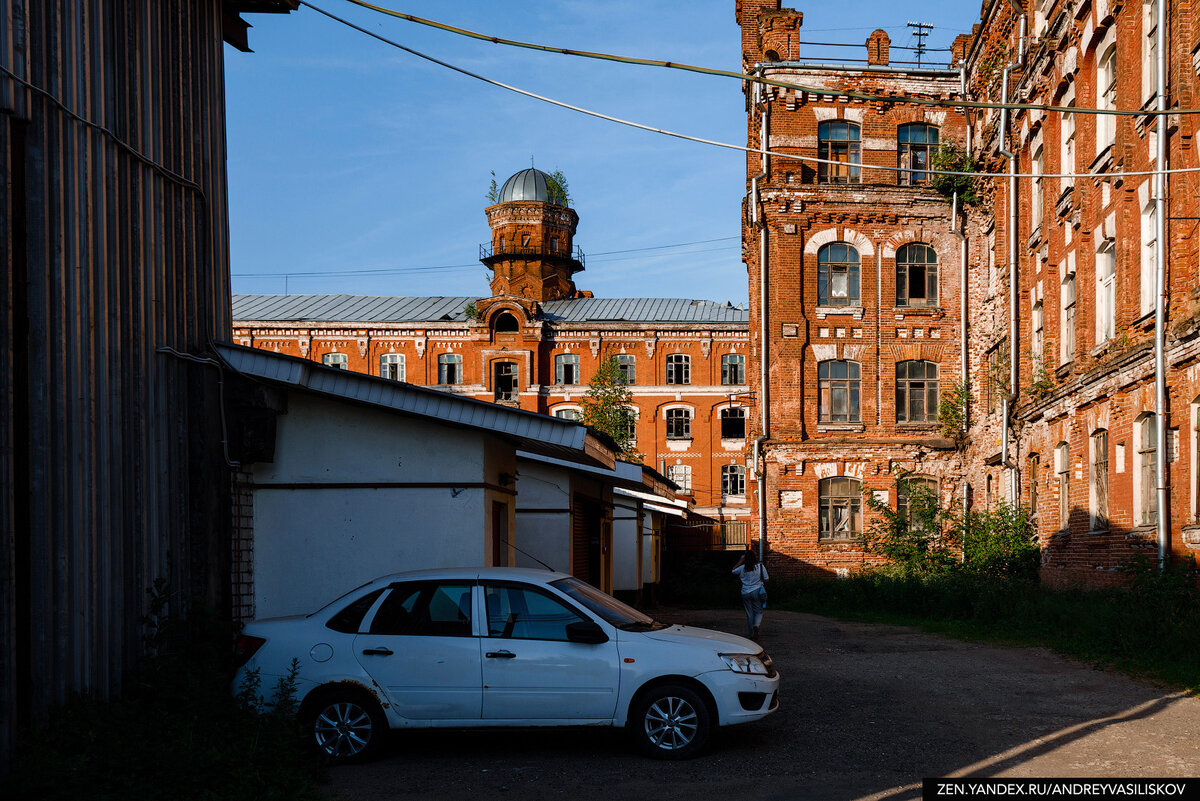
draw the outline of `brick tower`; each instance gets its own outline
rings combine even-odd
[[[481,259],[493,272],[491,290],[494,296],[513,295],[540,302],[573,298],[588,294],[577,292],[573,279],[574,274],[584,269],[582,252],[573,249],[573,238],[578,221],[577,213],[565,205],[567,200],[553,178],[540,170],[529,168],[516,173],[505,182],[497,195],[497,203],[485,209],[492,232],[491,244],[481,247]]]

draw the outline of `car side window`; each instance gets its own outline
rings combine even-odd
[[[355,601],[338,612],[326,623],[326,627],[335,631],[346,633],[354,633],[358,632],[364,616],[385,589],[380,589],[370,593]]]
[[[371,624],[370,634],[421,636],[471,636],[471,584],[467,582],[411,582],[393,585],[389,595],[382,603]]]
[[[515,585],[487,585],[484,590],[488,621],[488,636],[495,637],[521,639],[567,641],[566,626],[570,623],[586,620],[575,611],[550,595],[531,587]]]

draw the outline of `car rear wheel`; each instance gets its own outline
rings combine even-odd
[[[705,746],[711,732],[711,716],[707,704],[697,692],[683,685],[665,684],[653,688],[640,697],[631,720],[634,737],[641,751],[651,757],[663,759],[688,759],[698,754]]]
[[[350,689],[334,689],[322,693],[308,708],[305,724],[312,742],[318,750],[332,761],[342,763],[368,761],[377,755],[388,729],[386,718],[377,703],[361,691]]]

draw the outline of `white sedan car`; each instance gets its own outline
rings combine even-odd
[[[257,671],[262,688],[272,688],[298,659],[297,692],[301,718],[316,747],[336,761],[360,761],[375,755],[388,728],[440,727],[609,725],[628,728],[641,749],[651,756],[678,759],[698,754],[714,728],[762,719],[778,707],[779,675],[757,643],[728,633],[660,623],[572,576],[529,568],[432,569],[391,575],[359,587],[311,615],[253,621],[246,625],[238,642],[242,663],[234,682],[235,691],[245,686],[246,671]]]

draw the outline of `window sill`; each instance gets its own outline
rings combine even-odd
[[[1112,156],[1114,148],[1114,144],[1109,144],[1100,152],[1089,166],[1088,172],[1097,175],[1105,173],[1111,170],[1113,166],[1113,160]]]
[[[830,537],[819,537],[818,541],[818,545],[827,545],[850,544],[858,543],[858,535],[847,535],[849,536]]]
[[[898,422],[895,424],[897,429],[903,431],[923,431],[936,430],[940,425],[935,421],[928,421],[926,422]]]
[[[827,316],[832,315],[851,315],[857,320],[862,319],[864,314],[864,307],[860,305],[834,306],[825,305],[825,306],[818,305],[814,310],[818,319],[823,319]]]
[[[894,306],[894,312],[897,319],[903,319],[905,315],[934,316],[939,317],[944,316],[944,309],[939,305],[929,305],[927,306]]]
[[[846,431],[855,432],[861,432],[865,431],[865,425],[860,423],[818,423],[817,432],[842,432]]]
[[[746,440],[743,436],[742,438],[722,438],[720,441],[722,449],[728,451],[738,451],[744,449]]]
[[[668,450],[674,452],[680,452],[689,450],[694,440],[690,438],[685,439],[681,438],[667,438],[666,443]]]

